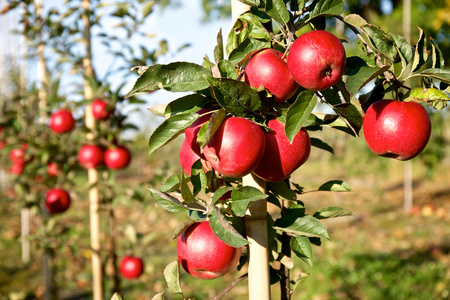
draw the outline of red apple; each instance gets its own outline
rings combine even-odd
[[[276,182],[282,181],[289,177],[293,172],[306,162],[309,156],[311,148],[311,144],[309,136],[305,128],[302,128],[293,139],[292,143],[290,143],[285,133],[285,125],[277,119],[268,120],[267,126],[272,130],[265,132],[266,145],[264,155],[258,166],[253,172],[257,176],[267,181]]]
[[[201,116],[188,127],[185,131],[185,138],[190,146],[194,152],[196,154],[201,158],[205,160],[206,159],[200,147],[200,145],[197,141],[197,137],[199,132],[201,128],[206,122],[210,120],[212,114],[204,114],[209,111],[211,111],[203,108],[196,113],[203,116]]]
[[[388,157],[403,161],[408,160],[418,155],[426,146],[429,140],[431,132],[431,124],[429,116],[426,110],[421,104],[414,102],[404,102],[393,100],[380,100],[370,106],[365,115],[363,122],[363,129],[364,137],[369,148],[376,154],[384,157]]]
[[[45,205],[47,209],[50,214],[60,213],[64,212],[69,208],[71,200],[69,193],[65,190],[60,188],[54,188],[49,190],[46,194],[45,199]]]
[[[221,276],[231,271],[237,264],[241,255],[242,248],[235,248],[228,245],[216,237],[207,221],[192,224],[177,238],[177,252],[179,261],[186,272],[195,277],[203,279],[213,279]]]
[[[126,256],[122,258],[119,269],[122,276],[129,279],[135,279],[141,276],[144,270],[144,265],[142,259],[138,257],[134,256]]]
[[[57,163],[51,162],[49,164],[48,162],[47,169],[47,174],[52,177],[56,176],[58,172],[59,167]]]
[[[5,148],[7,144],[5,141],[1,140],[0,141],[0,150]]]
[[[8,169],[10,173],[14,174],[15,175],[21,175],[23,172],[25,167],[25,163],[13,163],[9,169]]]
[[[191,170],[193,165],[196,161],[200,159],[200,157],[195,153],[194,152],[190,146],[187,139],[185,138],[181,146],[179,156],[180,163],[183,169],[186,174],[191,175]]]
[[[249,86],[257,88],[262,86],[275,97],[276,103],[280,103],[285,101],[294,95],[298,88],[298,85],[290,73],[286,62],[283,58],[283,53],[274,49],[263,49],[255,54],[250,60],[245,69],[245,81]]]
[[[115,146],[117,147],[107,149],[105,152],[104,157],[104,161],[107,168],[112,169],[120,169],[124,168],[128,166],[131,160],[131,154],[129,150],[125,147],[123,146]]]
[[[315,30],[304,34],[295,40],[290,50],[287,62],[289,70],[292,75],[298,84],[306,89],[314,91],[319,91],[327,89],[337,83],[342,76],[344,72],[346,64],[346,57],[345,50],[340,40],[334,35],[326,31],[320,30]]]
[[[104,150],[99,146],[91,144],[87,144],[83,146],[79,149],[78,156],[78,160],[81,166],[86,169],[94,168],[103,164],[104,162]]]
[[[264,132],[259,125],[247,119],[239,117],[228,117],[222,123],[207,145],[203,150],[206,159],[216,171],[225,176],[235,178],[244,176],[252,172],[258,165],[264,153],[265,147],[265,139]]]
[[[94,100],[93,100],[91,105],[94,118],[98,120],[105,120],[109,118],[110,116],[114,111],[114,107],[113,107],[105,101],[100,99],[96,99]]]
[[[10,160],[14,163],[12,164],[25,164],[25,150],[21,148],[22,149],[15,148],[17,149],[12,149],[9,153]]]
[[[56,133],[66,133],[72,130],[75,126],[75,121],[72,114],[69,110],[65,109],[61,109],[56,111],[51,115],[50,119],[49,126],[52,131]]]

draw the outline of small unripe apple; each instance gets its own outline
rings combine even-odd
[[[112,169],[120,169],[124,168],[128,166],[131,160],[131,154],[127,147],[121,146],[115,146],[117,147],[107,149],[105,152],[104,157],[104,162],[107,168]]]
[[[346,64],[346,57],[345,50],[340,40],[334,34],[321,30],[315,30],[303,34],[298,38],[293,43],[289,53],[287,62],[289,70],[297,83],[306,89],[314,91],[319,91],[327,89],[337,83],[344,73]]]
[[[228,245],[216,237],[207,221],[195,223],[187,228],[177,239],[177,251],[179,262],[186,272],[197,278],[204,279],[213,279],[221,276],[233,270],[237,264],[241,255],[242,248],[235,248]]]
[[[283,58],[283,53],[274,49],[265,49],[256,53],[250,60],[245,69],[245,81],[249,86],[257,88],[262,86],[275,97],[275,102],[280,103],[285,101],[294,95],[298,88],[298,85],[290,73],[286,62]]]
[[[144,264],[141,258],[140,257],[132,256],[126,256],[122,258],[119,269],[122,276],[129,279],[134,279],[139,278],[142,274],[144,270]]]
[[[277,119],[272,119],[268,121],[267,126],[272,130],[265,132],[266,145],[264,155],[258,166],[253,172],[257,176],[267,181],[276,182],[282,181],[289,177],[293,172],[306,162],[309,157],[311,146],[310,138],[305,128],[302,128],[293,139],[292,143],[290,143],[285,133],[285,125]]]
[[[53,214],[65,212],[70,206],[71,199],[69,194],[66,190],[59,188],[54,188],[49,190],[46,194],[45,199],[45,205],[49,213]]]
[[[380,156],[393,158],[402,161],[411,159],[418,155],[426,146],[429,140],[431,133],[431,122],[428,114],[426,110],[421,104],[414,102],[403,102],[395,100],[380,100],[370,106],[365,115],[363,122],[363,131],[366,142],[371,151]]]
[[[56,111],[51,115],[49,125],[50,129],[54,132],[59,134],[68,132],[72,130],[75,126],[75,121],[72,114],[70,110],[65,109],[61,109]]]
[[[98,120],[105,120],[109,118],[110,116],[114,111],[114,107],[113,107],[105,101],[101,99],[96,99],[94,100],[93,100],[91,105],[94,118]]]
[[[86,144],[81,147],[78,153],[78,160],[81,166],[86,169],[94,168],[103,164],[104,162],[104,149],[99,146],[91,144]]]
[[[264,132],[259,125],[247,119],[239,117],[228,117],[222,123],[209,142],[203,150],[206,159],[216,171],[225,176],[235,178],[242,177],[252,172],[258,165],[264,153],[265,147],[265,139]]]
[[[209,111],[211,111],[203,108],[197,112],[201,116],[188,127],[185,131],[185,138],[190,146],[196,155],[197,154],[200,158],[205,159],[206,159],[200,147],[200,145],[197,141],[198,134],[201,128],[205,123],[211,119],[212,114],[204,114]]]

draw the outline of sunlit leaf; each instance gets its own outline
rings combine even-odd
[[[323,224],[317,219],[312,216],[308,215],[297,217],[293,215],[287,215],[277,220],[274,227],[275,229],[280,230],[294,236],[319,237],[330,239],[327,231]]]
[[[351,189],[347,183],[341,180],[331,180],[321,185],[318,190],[321,191],[343,192],[347,192],[351,191]]]
[[[295,255],[301,259],[307,264],[310,266],[314,265],[313,264],[312,260],[313,256],[312,246],[310,241],[308,237],[302,236],[291,237],[290,244],[291,248]]]
[[[292,142],[294,138],[301,129],[314,108],[317,102],[317,98],[314,96],[314,92],[310,91],[304,91],[299,94],[296,100],[289,108],[286,115],[285,133],[289,141]]]
[[[180,281],[180,272],[178,259],[168,264],[164,270],[164,277],[166,281],[167,286],[170,292],[178,294],[182,294],[181,284]]]
[[[339,217],[346,216],[351,216],[352,214],[352,212],[346,209],[345,209],[338,207],[326,207],[328,208],[324,208],[315,213],[313,216],[318,219],[323,219]]]
[[[225,217],[225,216],[221,214],[219,210],[213,205],[213,209],[209,216],[209,223],[215,235],[221,240],[225,243],[233,247],[241,247],[247,245],[248,241],[242,236]]]
[[[269,196],[265,194],[258,189],[254,187],[248,186],[244,186],[237,189],[233,190],[231,194],[231,208],[234,214],[239,217],[243,217],[251,203],[258,200],[265,199]]]
[[[310,5],[313,7],[311,12],[310,13],[310,18],[316,17],[320,15],[341,15],[344,11],[344,1],[342,0],[316,0]]]

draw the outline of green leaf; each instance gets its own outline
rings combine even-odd
[[[264,3],[261,3],[258,8],[263,11],[264,11],[272,18],[277,22],[283,25],[287,24],[290,21],[291,15],[285,4],[283,0],[265,0]]]
[[[230,61],[226,60],[222,60],[217,64],[221,77],[226,78],[237,79],[238,77],[238,73],[234,66]]]
[[[207,177],[203,168],[203,166],[200,159],[198,159],[193,165],[191,169],[191,182],[194,188],[194,195],[195,195],[200,191],[204,193],[206,193],[207,183]]]
[[[166,181],[161,185],[159,190],[162,192],[172,192],[176,191],[180,188],[181,184],[181,178],[180,173],[173,175],[166,179]]]
[[[256,15],[252,13],[245,13],[238,18],[243,21],[248,27],[249,32],[247,33],[253,38],[257,39],[268,40],[267,41],[271,39],[270,34],[264,26],[260,18]]]
[[[165,291],[161,292],[152,297],[152,299],[150,300],[167,300],[167,299],[164,294],[164,292]]]
[[[317,138],[312,137],[310,138],[311,144],[311,146],[313,146],[320,149],[327,151],[334,155],[334,149],[328,144]]]
[[[260,4],[260,0],[238,0],[241,2],[248,5],[255,6],[261,5]]]
[[[338,217],[347,216],[351,216],[352,214],[352,212],[348,210],[338,207],[326,207],[328,208],[324,208],[315,213],[313,216],[318,219],[325,219]]]
[[[217,37],[217,44],[214,49],[214,58],[216,63],[224,59],[224,48],[223,42],[222,29],[220,29],[218,34]]]
[[[167,211],[176,213],[185,211],[186,209],[181,203],[179,200],[173,197],[169,197],[169,195],[163,193],[158,191],[151,188],[148,188],[157,204]]]
[[[178,294],[182,294],[180,279],[180,272],[178,259],[168,264],[164,270],[164,275],[167,285],[168,288],[170,292]]]
[[[221,240],[228,245],[235,247],[241,247],[246,245],[249,243],[233,226],[220,212],[215,206],[212,206],[213,210],[211,212],[209,216],[209,223],[215,235]]]
[[[359,57],[348,57],[347,60],[347,64],[345,74],[346,78],[345,85],[351,96],[353,98],[356,96],[357,92],[361,90],[365,85],[389,69],[389,66],[385,66],[382,68],[372,67],[368,66],[364,60]]]
[[[193,194],[190,189],[190,187],[188,184],[189,180],[188,180],[184,178],[184,174],[182,174],[181,187],[181,193],[183,200],[184,203],[195,203],[196,201],[196,200]]]
[[[177,228],[176,229],[172,235],[171,239],[172,241],[176,239],[188,228],[195,223],[196,223],[196,220],[189,220],[183,223]]]
[[[312,267],[313,265],[312,259],[313,257],[312,245],[308,237],[302,236],[295,236],[297,237],[292,237],[290,240],[290,244],[291,248],[295,255],[301,259],[307,264]]]
[[[190,113],[186,114],[179,114],[171,116],[170,118],[166,120],[159,126],[156,129],[151,136],[149,140],[149,154],[151,154],[156,150],[162,147],[174,139],[193,123],[199,116],[198,114],[194,113]]]
[[[143,18],[145,18],[153,12],[153,8],[156,3],[155,1],[147,1],[143,4],[142,9]]]
[[[427,88],[414,88],[407,93],[404,97],[404,101],[425,102],[432,106],[436,109],[441,109],[447,106],[447,101],[450,101],[450,98],[443,92],[437,89],[431,88],[425,89]]]
[[[211,72],[207,69],[194,63],[184,62],[176,62],[165,65],[161,65],[159,64],[148,67],[137,80],[132,90],[125,96],[128,97],[136,93],[143,92],[148,92],[160,89],[164,89],[173,92],[183,92],[203,90],[209,86],[208,82],[204,78],[205,75],[211,75]]]
[[[342,192],[347,192],[351,191],[351,189],[347,183],[341,180],[332,180],[323,184],[319,187],[318,191],[323,191]]]
[[[244,82],[226,78],[219,78],[207,77],[207,79],[213,89],[213,96],[226,111],[234,115],[243,117],[256,110],[261,106],[261,100],[257,93]]]
[[[292,201],[296,200],[297,196],[295,192],[289,187],[286,181],[281,181],[279,182],[267,182],[268,187],[274,194],[283,198],[287,200],[291,200]]]
[[[254,187],[248,186],[243,186],[236,190],[236,189],[232,191],[231,196],[232,201],[231,202],[231,208],[234,214],[239,217],[243,217],[251,203],[258,200],[265,199],[269,196],[265,194],[258,189]]]
[[[205,106],[208,100],[205,96],[198,94],[190,94],[174,100],[168,104],[165,108],[164,115],[168,118],[174,115],[182,113],[193,113],[198,111]]]
[[[435,68],[431,68],[421,71],[420,73],[416,73],[410,76],[410,78],[415,77],[420,77],[418,76],[424,77],[428,77],[436,79],[441,81],[447,84],[450,84],[450,71],[448,70]]]
[[[349,14],[344,17],[344,22],[345,22],[359,29],[361,29],[364,25],[368,24],[368,22],[358,14]]]
[[[392,62],[394,62],[397,53],[394,42],[388,34],[387,34],[377,26],[371,24],[367,24],[362,26],[362,31],[366,33],[369,38],[371,43],[377,51]]]
[[[297,217],[293,215],[287,215],[277,220],[274,227],[275,229],[280,230],[294,236],[319,237],[330,239],[326,229],[322,223],[317,219],[312,216],[308,215]]]
[[[428,56],[426,44],[426,38],[422,29],[419,26],[419,39],[415,47],[413,63],[412,67],[411,72],[414,72],[418,70],[422,66],[427,62]]]
[[[296,100],[289,108],[286,115],[285,133],[289,141],[292,142],[294,138],[304,125],[304,124],[308,117],[311,113],[315,106],[318,98],[314,96],[314,92],[310,91],[302,91],[299,95]]]
[[[440,49],[436,43],[433,38],[430,37],[431,44],[432,48],[432,67],[435,68],[445,68],[445,60],[441,50]]]
[[[310,18],[313,18],[322,15],[341,15],[344,11],[344,1],[340,0],[316,0],[310,5],[313,7],[311,12],[310,13]]]
[[[215,203],[220,200],[218,199],[228,192],[234,189],[231,187],[225,186],[227,187],[222,187],[218,189],[215,191],[211,200],[211,205],[215,204]]]
[[[250,57],[261,49],[270,48],[271,44],[270,41],[252,38],[253,37],[248,37],[234,49],[230,52],[229,56],[229,60],[234,64],[238,64],[243,62],[249,59]]]
[[[404,69],[413,59],[413,49],[410,44],[409,44],[405,38],[399,35],[391,33],[390,35],[394,42],[397,49],[402,59],[402,65]]]
[[[208,144],[213,136],[220,126],[227,115],[227,114],[226,110],[221,109],[215,112],[214,112],[209,121],[208,121],[203,125],[198,134],[197,140],[200,144],[200,147],[203,148]]]

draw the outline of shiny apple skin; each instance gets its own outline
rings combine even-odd
[[[311,144],[308,132],[305,128],[301,129],[294,138],[291,145],[285,133],[285,125],[277,119],[268,120],[267,126],[272,130],[265,132],[266,145],[264,155],[258,166],[253,172],[257,176],[267,181],[274,182],[282,181],[289,177],[293,172],[306,162],[309,157],[311,149]]]
[[[86,169],[95,168],[103,164],[104,162],[104,151],[102,147],[96,145],[90,144],[86,144],[81,147],[78,153],[78,160],[81,166]]]
[[[122,258],[119,268],[120,272],[122,276],[128,279],[135,279],[140,277],[143,273],[144,269],[144,265],[143,261],[140,257],[132,256],[126,256]]]
[[[49,123],[49,126],[52,131],[59,134],[66,133],[72,131],[75,127],[75,119],[74,119],[71,111],[66,109],[61,109],[56,111],[51,115]]]
[[[242,252],[242,248],[235,248],[228,245],[216,237],[207,221],[201,221],[193,224],[180,235],[177,240],[177,251],[179,262],[186,272],[197,278],[204,279],[213,279],[222,276],[235,268],[238,262]]]
[[[314,30],[304,34],[295,40],[289,52],[287,63],[290,72],[298,84],[306,89],[313,91],[319,91],[327,89],[337,83],[344,73],[346,64],[346,57],[345,50],[340,40],[334,34],[321,30]]]
[[[122,169],[127,167],[130,164],[131,160],[131,154],[129,150],[129,149],[124,146],[115,146],[117,147],[110,148],[105,151],[104,156],[104,162],[107,168],[114,170]]]
[[[373,153],[385,157],[393,158],[402,161],[411,159],[417,156],[426,146],[429,140],[431,133],[431,122],[428,114],[426,110],[421,104],[414,102],[403,102],[395,100],[380,100],[370,106],[365,115],[363,122],[363,132],[366,143]]]

